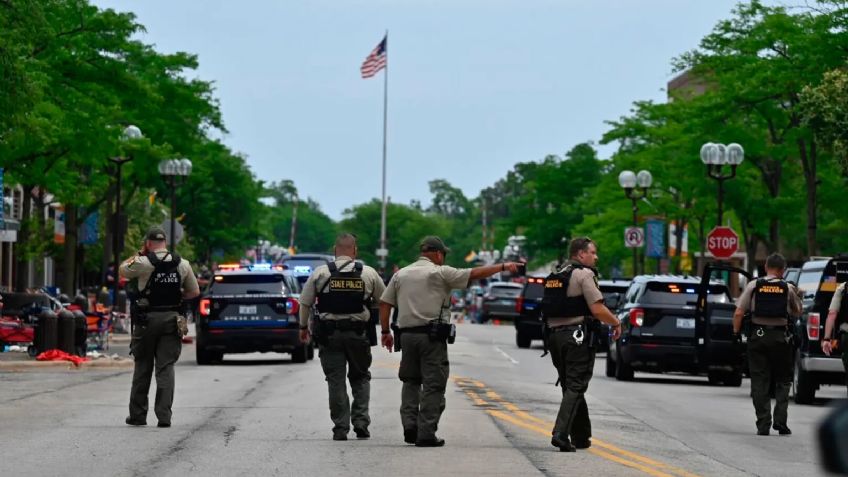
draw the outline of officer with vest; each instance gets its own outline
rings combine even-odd
[[[313,315],[312,336],[319,345],[320,361],[328,384],[330,416],[334,424],[333,440],[346,440],[352,424],[357,438],[366,439],[370,437],[369,430],[370,368],[372,360],[369,338],[366,331],[371,318],[370,304],[378,299],[386,288],[376,269],[355,262],[357,254],[356,236],[345,232],[338,236],[335,242],[335,260],[329,264],[317,267],[305,283],[300,299],[300,315],[301,340],[305,343],[309,338],[309,320]],[[346,372],[354,399],[351,405],[348,397],[345,379]],[[311,308],[318,303],[314,315]]]
[[[165,231],[158,227],[148,230],[143,248],[134,256],[123,262],[119,268],[120,275],[135,282],[139,293],[131,308],[132,331],[130,350],[134,358],[134,370],[129,407],[129,415],[126,419],[127,424],[135,426],[145,426],[148,410],[148,394],[152,376],[155,370],[157,388],[155,396],[154,410],[158,420],[158,427],[166,428],[171,426],[172,408],[175,384],[174,366],[181,353],[181,337],[188,333],[184,316],[180,316],[184,301],[199,296],[198,283],[188,261],[167,250]]]
[[[466,289],[472,280],[485,278],[506,270],[515,273],[520,268],[518,263],[504,263],[470,269],[459,269],[444,265],[446,256],[449,250],[439,237],[427,236],[420,244],[421,255],[417,261],[394,274],[381,298],[380,309],[380,320],[382,332],[382,344],[391,352],[395,343],[390,330],[390,316],[393,307],[397,309],[402,354],[398,378],[403,382],[400,413],[405,442],[421,447],[441,447],[446,442],[436,436],[439,419],[445,407],[445,391],[449,374],[449,365],[447,347],[454,329],[450,322],[450,294],[453,289]]]
[[[801,313],[802,304],[796,287],[782,279],[786,263],[782,255],[774,253],[766,257],[766,277],[749,282],[737,300],[733,320],[733,330],[738,339],[745,313],[750,312],[751,318],[750,334],[747,341],[747,352],[751,382],[751,393],[756,415],[757,435],[768,436],[771,427],[783,435],[791,435],[791,430],[787,427],[789,393],[793,377],[793,358],[794,354],[793,333],[791,318]],[[772,378],[774,380],[775,406],[772,414],[769,390]]]
[[[595,359],[592,335],[598,320],[613,327],[613,339],[617,340],[621,333],[621,323],[604,304],[604,297],[598,286],[596,264],[598,259],[596,244],[586,236],[571,240],[569,247],[570,260],[546,278],[542,309],[546,325],[547,348],[551,355],[553,364],[557,370],[563,396],[552,434],[551,444],[562,452],[574,452],[578,449],[585,449],[591,446],[591,424],[584,395],[592,378]]]
[[[844,351],[848,348],[848,294],[845,293],[846,283],[841,283],[835,291],[830,304],[826,321],[824,338],[821,347],[826,356],[830,356],[834,349],[832,339],[838,340],[838,346],[842,351],[842,359],[843,365],[846,371],[846,386],[848,386],[848,352]],[[834,328],[838,329],[838,335],[834,336]]]

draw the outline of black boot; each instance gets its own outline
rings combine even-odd
[[[558,447],[561,452],[576,452],[576,448],[572,445],[567,436],[564,436],[560,434],[555,434],[552,438],[551,443],[554,447]]]

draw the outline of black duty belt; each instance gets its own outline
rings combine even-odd
[[[788,329],[789,329],[789,325],[765,325],[753,324],[752,322],[752,328],[758,328],[766,330],[780,330],[784,331]]]
[[[424,326],[410,327],[405,327],[399,328],[402,333],[420,333],[425,334],[429,333],[431,327],[429,324]]]
[[[577,324],[575,325],[566,325],[551,327],[549,328],[551,333],[563,332],[570,331],[574,331],[580,329],[582,329],[583,324]]]
[[[323,320],[326,326],[330,327],[338,331],[349,331],[362,332],[366,330],[367,322],[359,320],[344,319],[339,320]]]

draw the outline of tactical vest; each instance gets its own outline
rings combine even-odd
[[[336,266],[334,261],[328,264],[330,275],[319,294],[318,307],[320,313],[345,314],[357,314],[366,311],[365,292],[365,284],[361,276],[363,269],[362,263],[355,263],[353,271],[343,272]],[[344,263],[342,269],[348,264]]]
[[[149,278],[146,287],[140,294],[149,301],[149,311],[178,311],[182,303],[181,277],[178,270],[181,259],[177,254],[170,254],[172,258],[170,261],[160,260],[154,252],[149,252],[146,257],[155,268]]]
[[[789,286],[784,280],[770,280],[762,278],[756,281],[754,289],[754,309],[752,313],[754,317],[769,318],[788,318],[788,312]]]
[[[567,292],[572,274],[575,269],[584,269],[583,265],[570,264],[563,270],[554,272],[547,276],[545,280],[544,291],[542,302],[542,312],[545,318],[564,318],[582,316],[592,317],[592,313],[582,294],[577,296],[571,297],[567,296]]]

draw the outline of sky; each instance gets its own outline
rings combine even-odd
[[[381,196],[384,72],[364,81],[358,67],[388,30],[388,151],[387,194],[394,203],[430,202],[429,181],[442,178],[474,197],[501,178],[518,162],[540,160],[550,154],[562,155],[579,142],[598,141],[608,128],[605,122],[627,114],[635,100],[665,101],[665,84],[674,77],[670,60],[696,46],[718,21],[729,17],[736,0],[131,0],[93,0],[99,7],[134,12],[147,31],[139,37],[162,52],[185,51],[199,55],[198,77],[214,82],[228,133],[219,138],[233,150],[244,155],[257,178],[266,181],[293,180],[302,197],[312,197],[331,218],[341,219],[345,209]],[[600,147],[600,156],[607,159],[615,150],[613,145]]]

